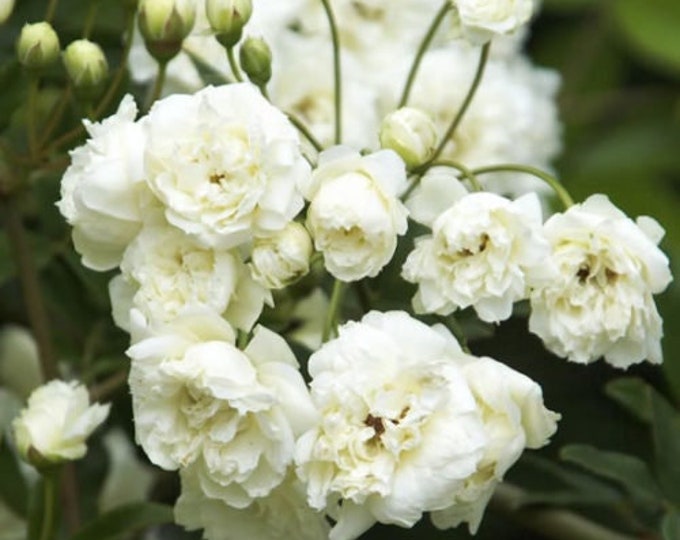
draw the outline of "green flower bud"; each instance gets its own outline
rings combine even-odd
[[[13,10],[15,2],[14,0],[0,0],[0,25],[7,21],[11,14]]]
[[[148,51],[158,61],[165,62],[174,57],[181,49],[183,40],[192,30],[195,20],[195,3],[190,0],[139,0],[138,23]]]
[[[265,41],[261,38],[248,37],[241,46],[240,51],[240,63],[243,70],[247,75],[251,82],[258,86],[265,86],[271,78],[272,72],[271,64],[272,60],[271,50]]]
[[[422,110],[410,107],[404,107],[391,113],[385,117],[381,125],[379,136],[381,147],[394,150],[404,161],[410,169],[426,162],[434,153],[437,142],[437,131],[432,119]]]
[[[70,79],[77,92],[84,98],[94,99],[99,94],[108,75],[108,65],[104,54],[100,46],[86,39],[81,39],[73,42],[65,49],[63,56],[63,61]]]
[[[206,0],[206,12],[208,20],[213,31],[215,32],[217,40],[225,47],[233,47],[241,38],[243,28],[250,18],[252,11],[252,4],[251,0]]]
[[[37,70],[45,68],[49,66],[55,62],[59,56],[60,50],[60,45],[58,36],[50,24],[46,22],[41,22],[37,23],[24,25],[17,42],[17,53],[19,61],[24,67],[33,70]]]

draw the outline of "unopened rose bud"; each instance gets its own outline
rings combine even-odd
[[[139,28],[148,51],[158,61],[165,62],[171,59],[181,50],[182,42],[191,31],[195,21],[195,3],[190,0],[140,0],[139,5],[138,18]]]
[[[250,18],[252,11],[252,4],[251,0],[206,0],[206,12],[209,23],[216,36],[217,40],[225,47],[233,47],[241,38],[243,28]]]
[[[265,41],[260,38],[248,37],[241,46],[239,54],[240,62],[242,69],[247,75],[251,82],[258,86],[263,86],[267,84],[271,78],[272,74],[272,70],[271,66],[272,60],[271,50]]]
[[[84,98],[94,98],[99,94],[108,75],[108,65],[104,54],[100,46],[86,39],[81,39],[73,42],[65,49],[63,57],[64,64],[70,79],[77,92]]]
[[[0,0],[0,25],[7,21],[11,14],[13,10],[15,2],[14,0]]]
[[[312,245],[310,236],[305,227],[296,222],[291,222],[280,232],[272,237],[260,238],[255,240],[250,263],[251,272],[254,279],[269,289],[281,289],[309,272],[309,262],[312,252]]]
[[[413,167],[423,164],[433,155],[437,142],[437,131],[433,121],[427,114],[419,109],[408,107],[403,107],[385,117],[380,128],[379,138],[382,148],[391,149],[401,156],[408,167]]]
[[[87,451],[86,439],[107,417],[110,406],[97,404],[90,405],[88,392],[85,387],[74,382],[69,383],[59,380],[53,380],[38,388],[30,395],[27,406],[12,423],[17,448],[23,459],[39,468],[44,468],[83,457]]]
[[[50,24],[46,22],[40,22],[24,25],[17,42],[17,55],[20,63],[25,67],[32,70],[37,70],[45,68],[49,66],[55,62],[59,56],[60,50],[60,44],[58,36]]]

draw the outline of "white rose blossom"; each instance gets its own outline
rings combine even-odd
[[[17,447],[21,455],[30,462],[38,466],[83,458],[87,451],[86,440],[99,425],[103,423],[109,413],[110,405],[90,404],[88,390],[76,382],[66,382],[59,380],[53,380],[34,390],[28,398],[28,404],[14,420],[12,426]]]
[[[310,260],[313,250],[310,236],[304,226],[296,222],[290,222],[282,231],[270,237],[255,238],[251,254],[249,266],[254,280],[268,289],[280,289],[308,273]]]
[[[431,519],[439,529],[457,527],[462,522],[467,522],[471,533],[475,533],[482,518],[484,510],[496,487],[507,471],[517,460],[525,448],[535,449],[544,446],[556,430],[560,415],[545,408],[540,386],[529,378],[501,363],[487,357],[477,358],[468,357],[460,367],[483,414],[483,421],[488,440],[482,460],[478,463],[476,472],[467,479],[463,488],[455,493],[450,507],[431,513]]]
[[[413,300],[416,312],[446,314],[472,305],[480,319],[487,322],[498,322],[511,317],[513,303],[528,297],[530,287],[551,278],[551,267],[544,262],[550,256],[550,247],[542,232],[542,213],[538,197],[531,193],[512,201],[492,193],[479,192],[465,195],[435,220],[432,226],[432,235],[416,238],[416,245],[404,264],[402,274],[406,280],[418,284],[418,290]]]
[[[316,413],[292,352],[281,337],[262,327],[256,327],[253,338],[243,352],[235,347],[233,332],[227,323],[213,314],[186,315],[130,348],[127,353],[133,360],[129,379],[132,396],[137,440],[154,464],[166,469],[188,468],[198,477],[201,488],[207,496],[220,499],[232,506],[244,508],[255,498],[265,496],[282,481],[293,458],[295,437],[315,421]]]
[[[266,497],[256,499],[246,508],[235,508],[226,504],[221,500],[207,497],[201,489],[198,476],[188,469],[180,470],[182,490],[174,509],[175,521],[189,530],[204,529],[203,536],[206,540],[280,540],[286,538],[294,538],[298,540],[327,540],[330,527],[323,514],[310,508],[306,503],[304,486],[291,474]]]
[[[265,303],[272,305],[272,294],[263,286],[254,281],[239,253],[234,250],[222,250],[203,247],[181,231],[165,224],[156,224],[145,227],[126,250],[121,265],[122,274],[114,278],[109,287],[115,322],[122,328],[130,330],[129,311],[136,306],[149,320],[167,322],[187,310],[208,309],[222,315],[237,328],[247,331],[251,329],[259,316]]]
[[[313,237],[315,248],[323,253],[326,267],[334,277],[347,282],[376,276],[391,259],[396,248],[398,236],[405,234],[407,227],[407,211],[397,196],[406,189],[407,183],[404,163],[394,151],[384,150],[365,156],[347,147],[337,146],[320,153],[318,166],[314,171],[311,181],[302,190],[310,203],[307,213],[307,226]]]
[[[467,39],[474,43],[483,43],[487,42],[497,35],[509,34],[515,32],[526,24],[534,13],[536,0],[452,0],[453,5],[456,12],[454,18]]]
[[[315,509],[325,509],[337,522],[330,535],[330,540],[350,540],[356,538],[377,521],[410,527],[426,512],[449,507],[452,494],[473,474],[484,453],[487,437],[473,396],[455,359],[464,354],[453,337],[424,325],[404,312],[370,312],[359,322],[350,322],[340,328],[339,337],[326,343],[310,357],[309,366],[312,397],[321,414],[320,424],[299,438],[296,455],[298,476],[306,483],[309,503]]]
[[[298,134],[284,115],[264,98],[256,87],[246,83],[209,87],[191,96],[174,95],[156,102],[149,113],[146,124],[147,146],[145,154],[145,172],[150,187],[165,206],[165,216],[170,223],[196,238],[206,246],[228,249],[249,242],[254,236],[271,234],[284,228],[303,206],[303,200],[297,186],[299,182],[306,182],[310,172],[309,165],[300,152]]]
[[[646,216],[640,217],[634,222],[612,204],[605,195],[597,194],[559,214],[553,215],[545,224],[545,233],[553,248],[552,259],[559,273],[555,280],[534,290],[531,296],[530,330],[541,338],[548,349],[558,355],[579,363],[590,363],[603,356],[608,363],[623,369],[646,359],[653,363],[661,363],[662,322],[652,295],[662,292],[672,280],[667,257],[657,246],[665,232],[656,221]]]
[[[62,214],[73,228],[72,234],[75,247],[82,257],[82,263],[89,268],[102,271],[114,268],[119,264],[124,250],[140,229],[144,212],[153,199],[145,183],[143,160],[145,141],[143,128],[144,120],[136,122],[137,108],[131,95],[126,95],[121,102],[117,112],[99,123],[84,122],[90,138],[81,146],[71,152],[71,163],[61,180],[61,198],[57,205]]]

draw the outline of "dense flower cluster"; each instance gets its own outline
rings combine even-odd
[[[620,368],[645,359],[660,362],[661,321],[652,298],[670,283],[669,262],[657,246],[664,231],[651,217],[632,221],[600,194],[544,220],[546,190],[520,176],[474,168],[514,161],[546,169],[560,146],[554,96],[559,82],[553,72],[534,68],[520,52],[521,28],[534,12],[533,0],[456,0],[444,5],[444,24],[432,37],[409,97],[402,91],[416,50],[441,5],[440,0],[333,0],[342,57],[343,110],[337,111],[327,17],[320,1],[298,0],[270,3],[256,0],[244,33],[265,36],[276,59],[272,81],[205,86],[189,56],[181,53],[168,66],[169,86],[195,92],[161,98],[139,119],[133,99],[126,95],[116,113],[100,123],[85,123],[90,139],[72,153],[72,163],[63,177],[59,209],[73,227],[73,242],[85,265],[96,270],[120,269],[109,288],[115,323],[130,333],[130,383],[137,440],[155,466],[179,472],[183,489],[174,509],[177,522],[190,529],[203,529],[208,540],[291,538],[353,540],[377,522],[411,528],[427,512],[436,527],[447,528],[466,523],[475,532],[495,488],[525,449],[546,445],[560,416],[545,407],[540,385],[495,359],[472,355],[443,324],[427,325],[413,315],[429,315],[449,324],[457,311],[472,308],[480,320],[497,324],[509,318],[518,301],[529,301],[530,327],[554,353],[582,363],[602,357]],[[203,3],[198,2],[194,29],[183,43],[183,48],[229,78],[224,51],[209,27]],[[386,269],[418,287],[414,296],[383,312],[371,308],[377,296],[369,284]],[[346,283],[356,284],[355,320],[339,324]],[[133,51],[134,77],[145,79],[143,51]],[[484,77],[467,109],[471,79],[483,68]],[[312,356],[299,363],[290,341],[306,346]],[[475,47],[491,40],[500,45],[487,56]],[[232,12],[224,11],[217,22],[230,25]]]

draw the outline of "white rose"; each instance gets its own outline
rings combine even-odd
[[[117,112],[100,123],[84,122],[90,137],[85,144],[71,152],[72,163],[66,171],[61,181],[61,198],[57,205],[61,213],[73,227],[73,240],[76,250],[82,255],[82,263],[89,268],[102,271],[114,268],[119,264],[123,251],[139,231],[145,210],[153,198],[144,182],[143,157],[145,142],[143,127],[144,121],[135,122],[137,108],[131,96],[127,95],[123,98]]]
[[[647,217],[639,217],[636,224],[602,195],[593,195],[584,202],[550,218],[545,225],[545,233],[554,248],[552,258],[560,273],[554,281],[536,289],[531,296],[530,331],[538,335],[552,352],[575,362],[590,363],[602,356],[615,367],[623,368],[646,359],[653,363],[661,363],[662,320],[657,311],[652,295],[662,292],[672,279],[667,257],[657,246],[664,232],[657,222]]]
[[[90,404],[87,389],[74,381],[69,383],[59,380],[53,380],[31,392],[26,407],[12,423],[17,448],[23,458],[38,467],[44,465],[82,458],[87,451],[86,440],[92,433],[106,418],[111,405]]]
[[[406,312],[370,313],[359,322],[350,322],[340,328],[339,337],[326,343],[310,357],[309,366],[312,397],[322,415],[319,424],[299,439],[296,454],[298,476],[306,483],[309,503],[313,508],[325,509],[337,522],[330,536],[331,540],[349,540],[357,537],[377,521],[410,527],[426,512],[449,507],[451,493],[462,487],[466,478],[475,472],[487,441],[476,404],[455,358],[464,355],[453,337],[435,330],[412,318]]]
[[[428,169],[404,203],[409,211],[409,217],[415,221],[431,228],[435,220],[458,201],[469,193],[467,189],[459,179],[459,173],[455,169],[448,167],[435,166]]]
[[[344,281],[354,281],[367,277],[375,277],[391,259],[396,248],[398,235],[403,235],[407,228],[407,211],[397,196],[407,187],[404,162],[392,150],[384,150],[365,156],[347,147],[337,146],[322,153],[310,184],[304,188],[305,197],[311,201],[307,214],[307,226],[314,240],[315,248],[323,253],[326,267],[333,276]]]
[[[484,426],[488,439],[483,458],[477,465],[477,471],[466,480],[464,488],[453,494],[450,508],[431,513],[432,522],[440,529],[457,527],[462,522],[467,522],[471,533],[476,532],[489,499],[507,471],[517,460],[525,448],[538,448],[546,444],[556,430],[556,422],[561,416],[544,407],[541,387],[529,378],[490,358],[468,358],[461,367],[464,375],[483,415]]]
[[[304,486],[291,474],[266,497],[255,499],[248,507],[240,509],[229,506],[220,500],[207,497],[201,489],[198,476],[186,468],[179,472],[182,482],[182,492],[175,505],[175,521],[189,530],[204,529],[203,536],[206,540],[280,540],[286,538],[294,538],[298,540],[327,540],[330,527],[322,513],[313,510],[306,504]]]
[[[313,249],[309,234],[303,225],[292,221],[280,232],[270,237],[258,238],[254,241],[249,267],[256,282],[270,289],[280,289],[309,272],[309,264]]]
[[[166,469],[189,467],[199,476],[201,488],[209,497],[221,499],[233,506],[244,508],[256,497],[265,496],[281,482],[293,457],[295,437],[314,422],[316,414],[293,353],[282,338],[265,328],[257,327],[253,338],[243,352],[233,345],[233,333],[227,323],[212,315],[178,318],[162,332],[142,340],[127,351],[132,360],[130,380],[137,439],[153,463]]]
[[[165,206],[165,215],[168,221],[207,246],[227,249],[249,242],[253,236],[271,234],[284,228],[304,205],[297,185],[309,175],[309,166],[300,152],[297,132],[284,115],[263,98],[256,87],[245,83],[216,87],[209,87],[191,96],[173,95],[155,103],[147,118],[146,131],[148,138],[145,159],[148,184]]]
[[[540,202],[533,192],[513,201],[491,193],[479,192],[466,195],[434,221],[432,235],[417,239],[415,248],[408,257],[401,273],[406,280],[418,284],[418,290],[413,300],[414,309],[418,312],[446,314],[472,305],[478,316],[486,322],[498,322],[511,317],[513,303],[528,297],[529,287],[540,281],[551,278],[550,266],[544,263],[550,252],[550,246],[542,234],[542,218]]]
[[[456,9],[457,21],[466,37],[474,43],[483,43],[489,41],[495,36],[514,32],[528,22],[534,12],[536,0],[453,0],[454,8]]]
[[[123,328],[129,331],[129,309],[136,307],[150,320],[167,322],[186,310],[208,309],[222,315],[236,327],[247,331],[251,328],[261,313],[264,303],[272,304],[271,292],[253,280],[248,269],[237,252],[205,248],[179,230],[167,225],[146,226],[126,250],[121,265],[122,275],[115,278],[110,286],[110,293],[114,314],[114,320]]]

